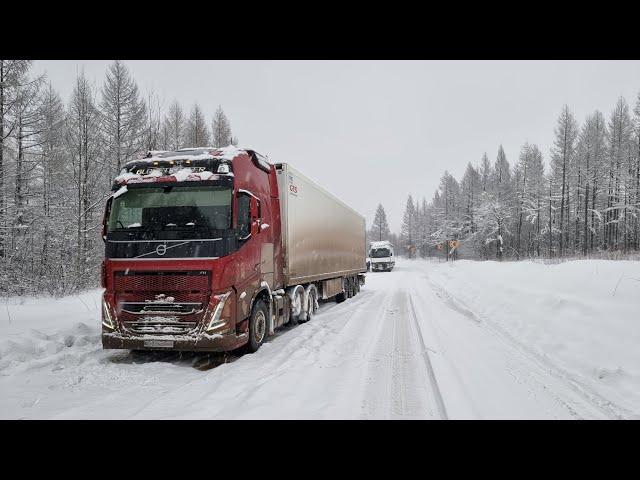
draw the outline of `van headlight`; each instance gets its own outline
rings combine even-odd
[[[223,294],[219,294],[214,296],[218,301],[205,332],[211,332],[216,330],[223,326],[227,321],[231,319],[232,314],[233,296],[233,292],[230,291]]]

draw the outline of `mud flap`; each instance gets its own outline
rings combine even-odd
[[[270,296],[270,300],[268,304],[268,320],[267,331],[269,336],[274,334],[275,329],[274,324],[275,324],[273,316],[274,316],[273,311],[273,300]]]

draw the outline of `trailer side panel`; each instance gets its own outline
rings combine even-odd
[[[356,274],[366,272],[366,255],[365,222],[364,217],[286,163],[276,165],[282,217],[282,234],[284,253],[284,276],[285,286]]]

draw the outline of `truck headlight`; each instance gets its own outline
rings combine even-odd
[[[206,329],[207,333],[213,331],[224,325],[232,316],[232,305],[233,303],[232,290],[223,294],[215,295],[215,297],[218,301],[215,307],[210,321]]]
[[[102,325],[112,330],[115,330],[115,326],[113,320],[109,307],[106,301],[103,298],[102,304],[103,308],[102,321]]]

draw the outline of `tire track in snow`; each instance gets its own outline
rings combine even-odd
[[[359,331],[370,319],[370,311],[388,302],[388,295],[380,295],[376,292],[363,290],[356,296],[340,304],[324,304],[311,321],[289,328],[285,328],[269,339],[258,352],[241,356],[231,364],[225,364],[208,371],[207,375],[190,380],[148,401],[132,416],[174,418],[234,418],[242,409],[238,406],[251,404],[256,398],[277,387],[278,380],[285,376],[300,376],[300,381],[325,381],[316,376],[316,367],[322,367],[324,353],[334,345],[343,343],[352,337],[351,330]],[[170,405],[182,402],[184,413],[166,415],[162,412],[171,410]],[[300,389],[294,396],[307,396],[305,389]],[[295,418],[312,418],[316,415],[306,414]],[[351,348],[350,357],[358,351]],[[247,411],[248,418],[253,418],[254,414]],[[184,402],[184,397],[189,397],[189,402]]]
[[[415,318],[410,298],[402,287],[394,290],[390,300],[376,320],[381,327],[376,335],[376,341],[368,359],[369,368],[367,373],[362,405],[365,418],[403,418],[407,419],[426,418],[446,419],[447,415],[437,382],[427,354],[427,350]]]
[[[411,315],[417,338],[419,342],[425,366],[427,370],[431,387],[431,391],[441,419],[448,419],[447,411],[442,394],[439,387],[429,355],[429,350],[426,346],[415,310],[412,298],[405,291],[405,295],[409,300],[409,304],[411,311]]]

